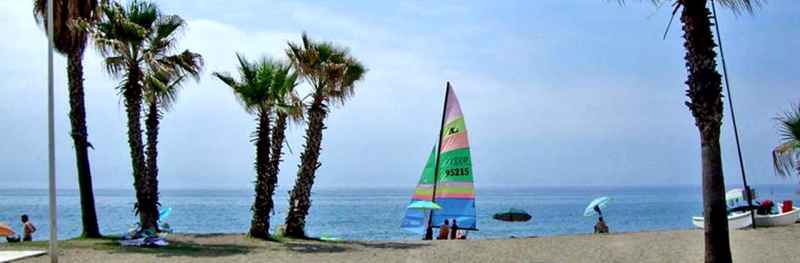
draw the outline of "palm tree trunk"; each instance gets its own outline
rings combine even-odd
[[[158,171],[157,162],[158,152],[157,150],[160,116],[159,108],[155,99],[148,103],[148,108],[145,122],[147,138],[146,159],[146,182],[149,196],[148,201],[152,203],[147,206],[158,207],[159,194],[158,189]],[[155,225],[156,231],[158,228],[157,221]]]
[[[139,216],[142,229],[148,229],[155,228],[158,215],[157,207],[153,206],[154,203],[149,200],[151,196],[146,174],[146,168],[144,152],[144,147],[142,139],[141,119],[142,103],[142,88],[139,82],[142,77],[141,69],[136,66],[130,66],[128,74],[128,78],[124,93],[126,110],[128,120],[128,140],[130,148],[133,175],[137,201],[135,208]]]
[[[270,147],[270,115],[269,111],[260,111],[258,117],[258,125],[255,142],[256,146],[256,158],[255,165],[257,176],[255,184],[255,199],[251,209],[253,213],[249,233],[250,237],[267,240],[270,239],[269,230],[269,218],[273,205],[271,193],[275,191],[270,186],[271,183],[269,179],[270,175],[269,153]]]
[[[287,119],[288,117],[286,113],[278,113],[275,126],[272,132],[272,137],[270,161],[271,171],[276,180],[277,176],[280,170],[279,165],[282,160],[282,148],[285,138],[285,131],[287,127]]]
[[[282,159],[282,148],[285,137],[285,131],[287,127],[287,114],[278,112],[275,126],[271,131],[271,150],[269,156],[269,169],[267,169],[266,185],[267,189],[265,195],[265,204],[267,212],[266,220],[267,224],[267,231],[271,213],[274,209],[274,202],[273,198],[278,179],[278,175],[280,170],[279,166]]]
[[[703,198],[705,225],[705,262],[732,262],[730,248],[726,206],[724,198],[725,190],[719,139],[723,110],[721,76],[716,70],[716,53],[712,50],[716,47],[711,30],[710,13],[706,6],[707,0],[682,0],[683,10],[681,18],[684,33],[686,53],[686,65],[688,70],[687,93],[690,101],[686,103],[693,115],[700,133],[702,153],[702,176]]]
[[[88,238],[97,238],[102,237],[98,226],[91,175],[91,171],[88,153],[89,144],[86,120],[86,114],[84,98],[82,57],[84,49],[81,47],[68,55],[68,65],[69,97],[70,109],[69,116],[72,128],[71,136],[73,140],[76,159],[81,207],[82,223],[83,231],[82,236]]]
[[[294,187],[291,192],[290,207],[286,220],[286,228],[285,235],[291,237],[302,238],[306,237],[304,232],[305,220],[311,205],[310,197],[316,171],[321,165],[318,161],[321,149],[322,132],[325,128],[324,123],[327,113],[320,97],[317,96],[308,111],[309,123],[306,132],[306,140],[305,149],[301,156],[301,162]]]

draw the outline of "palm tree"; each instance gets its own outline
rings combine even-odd
[[[297,71],[310,85],[312,89],[310,106],[307,110],[308,126],[306,132],[306,140],[304,152],[302,153],[296,181],[291,194],[289,202],[290,207],[286,219],[285,236],[304,238],[305,218],[311,206],[310,196],[317,168],[321,165],[318,160],[322,136],[322,132],[325,128],[324,122],[331,104],[343,104],[346,100],[354,95],[356,82],[362,79],[366,71],[365,67],[357,60],[351,56],[346,48],[339,47],[327,42],[317,42],[310,39],[304,32],[302,38],[302,43],[288,43],[287,54],[292,65]]]
[[[780,123],[780,132],[783,143],[775,148],[773,151],[773,157],[774,167],[778,176],[787,177],[794,173],[800,176],[800,104],[794,106],[794,110],[787,112],[782,116],[777,118]]]
[[[82,62],[88,36],[87,32],[74,26],[78,21],[95,22],[99,17],[97,13],[98,2],[94,0],[63,0],[54,2],[53,23],[55,49],[61,54],[66,56],[68,62],[67,69],[70,111],[69,116],[72,129],[71,136],[73,140],[76,159],[82,218],[83,237],[94,238],[101,237],[98,224],[93,193],[90,164],[88,154],[88,148],[92,147],[88,140],[83,81],[83,67]],[[34,0],[34,16],[38,24],[46,24],[46,12],[47,0]]]
[[[144,79],[144,96],[147,106],[145,123],[147,136],[146,157],[146,177],[149,181],[148,185],[150,185],[157,190],[150,192],[156,194],[155,199],[157,200],[158,174],[157,159],[158,153],[157,149],[159,126],[163,111],[169,110],[176,100],[178,91],[187,76],[192,77],[196,80],[199,80],[199,72],[202,68],[203,62],[201,55],[186,50],[181,53],[173,55],[164,55],[161,59],[155,60],[159,65],[152,65],[150,69],[158,69],[159,71],[146,73]],[[166,27],[173,31],[185,26],[183,20],[176,16],[167,16],[173,25]],[[161,51],[166,52],[167,48]]]
[[[265,58],[256,63],[250,62],[241,55],[237,54],[240,74],[239,80],[235,79],[227,73],[216,73],[212,74],[231,88],[238,99],[248,113],[256,115],[258,124],[252,140],[255,144],[256,150],[255,171],[256,169],[255,199],[251,209],[253,213],[249,233],[251,237],[266,240],[270,239],[269,228],[270,213],[274,210],[274,203],[272,198],[277,180],[277,173],[273,171],[270,155],[270,150],[275,148],[270,140],[271,120],[277,106],[284,107],[284,105],[276,105],[282,103],[287,94],[292,92],[297,83],[297,74],[291,71],[291,67],[287,64]],[[280,137],[284,136],[281,129]],[[280,144],[277,150],[280,151]]]
[[[102,19],[94,27],[94,42],[104,59],[106,70],[112,75],[123,80],[118,87],[123,97],[127,115],[128,137],[137,202],[133,208],[139,216],[142,229],[157,229],[158,209],[158,188],[156,178],[150,178],[145,160],[144,145],[142,138],[141,120],[142,106],[146,84],[153,85],[155,77],[151,74],[171,74],[177,72],[187,72],[191,75],[196,74],[189,65],[199,59],[189,52],[173,55],[167,54],[175,44],[177,32],[184,24],[180,17],[172,15],[162,15],[156,5],[150,2],[133,0],[126,6],[116,3],[102,6]]]
[[[654,0],[650,1],[656,4],[669,1],[674,3],[673,15],[681,10],[681,18],[684,42],[686,53],[685,57],[688,76],[686,83],[688,87],[686,93],[689,100],[686,104],[692,113],[699,131],[701,144],[702,172],[702,181],[705,227],[705,262],[732,262],[730,249],[726,206],[724,194],[725,190],[719,139],[723,113],[722,88],[721,76],[717,70],[716,53],[713,49],[717,46],[711,28],[711,13],[707,6],[708,0]],[[753,6],[758,0],[717,0],[718,3],[735,11],[742,10],[752,11]]]
[[[270,197],[274,191],[280,169],[279,166],[282,160],[282,150],[285,139],[285,132],[289,122],[296,124],[303,122],[303,114],[304,104],[294,89],[296,85],[287,85],[283,88],[277,89],[274,104],[274,110],[276,117],[275,125],[272,129],[271,138],[271,148],[269,164],[270,180],[271,186]]]

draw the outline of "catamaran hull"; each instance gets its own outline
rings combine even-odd
[[[798,216],[798,218],[796,222],[796,223],[800,223],[800,216]],[[794,210],[796,210],[800,209],[800,208],[796,207],[793,207]]]
[[[782,226],[791,225],[800,219],[800,209],[794,207],[792,211],[776,215],[760,215],[756,214],[755,219],[756,226],[763,227]]]
[[[728,217],[728,229],[740,229],[752,226],[753,221],[751,215],[750,217],[750,212],[745,212],[747,213],[735,214]],[[704,228],[704,217],[692,217],[692,221],[694,226],[698,228]]]

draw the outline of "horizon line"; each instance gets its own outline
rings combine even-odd
[[[638,187],[646,188],[651,187],[701,187],[701,184],[611,184],[589,185],[572,184],[554,185],[515,185],[495,184],[491,185],[476,186],[476,189],[492,189],[503,188],[507,189],[542,188],[577,188],[581,187],[592,188],[615,188]],[[360,185],[337,185],[333,186],[324,186],[314,187],[318,190],[341,189],[399,189],[404,188],[413,189],[413,187],[407,186],[381,185],[374,185],[370,186]],[[248,187],[200,187],[165,187],[158,189],[162,191],[187,190],[209,190],[234,191],[253,190]],[[0,187],[0,191],[9,190],[48,190],[48,187],[20,187],[16,188],[8,187]],[[133,188],[109,187],[96,187],[92,190],[134,190]],[[756,186],[789,186],[794,184],[766,183],[768,184],[753,184]],[[79,190],[79,188],[58,188],[57,190],[75,191]],[[278,187],[276,190],[291,190],[291,188]],[[731,184],[730,187],[741,187],[741,184]]]

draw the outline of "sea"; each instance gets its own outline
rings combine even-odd
[[[472,239],[493,239],[517,237],[571,235],[592,233],[596,218],[582,215],[587,204],[596,197],[607,196],[612,199],[603,213],[612,232],[629,232],[692,229],[691,217],[702,214],[702,198],[700,186],[574,187],[500,187],[476,189],[477,231],[469,234]],[[334,237],[346,240],[414,240],[422,238],[418,234],[407,232],[399,227],[414,187],[400,188],[322,188],[313,190],[312,208],[308,217],[306,230],[308,235]],[[162,207],[173,208],[167,221],[176,233],[246,233],[251,219],[252,190],[222,190],[196,189],[192,190],[163,190],[160,195]],[[43,240],[49,238],[47,189],[5,189],[0,192],[0,220],[18,231],[22,229],[19,216],[27,213],[38,229],[33,239]],[[133,190],[96,189],[95,195],[99,224],[103,234],[118,235],[128,230],[137,220],[132,209],[135,199]],[[80,202],[77,190],[60,190],[57,195],[58,239],[78,238],[81,232]],[[754,186],[759,199],[792,200],[796,204],[800,203],[797,184]],[[494,220],[491,215],[510,208],[524,209],[534,217],[528,222],[505,222]],[[288,205],[286,189],[278,189],[276,196],[276,207],[270,224],[273,230],[283,223]]]

